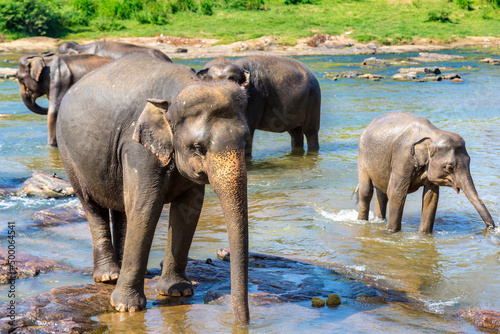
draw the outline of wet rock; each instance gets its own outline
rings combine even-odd
[[[371,304],[386,304],[387,302],[387,300],[382,296],[370,296],[366,295],[362,294],[364,295],[359,295],[357,301],[362,303]]]
[[[427,82],[442,81],[443,79],[443,77],[441,76],[425,76],[427,77],[419,78],[412,81],[419,82]]]
[[[74,196],[74,191],[70,184],[55,174],[50,174],[42,172],[34,172],[32,176],[27,180],[24,183],[17,193],[20,195],[33,196],[38,196],[46,198],[56,198]]]
[[[500,312],[495,311],[483,310],[467,309],[469,310],[461,310],[457,312],[457,316],[466,319],[471,322],[476,326],[484,329],[493,330],[500,330]]]
[[[46,259],[36,256],[15,251],[15,254],[11,250],[10,254],[8,249],[0,247],[0,284],[10,284],[12,280],[18,280],[36,276],[41,273],[45,273],[57,269],[67,268],[54,261]],[[9,261],[9,254],[12,256]],[[14,254],[15,258],[11,255]]]
[[[445,71],[449,71],[453,69],[452,68],[446,67],[409,67],[405,68],[401,68],[397,71],[400,73],[423,73],[427,75],[438,75]]]
[[[392,60],[382,59],[380,59],[375,57],[371,57],[366,59],[361,63],[362,66],[371,65],[388,66],[392,66],[397,64],[398,63]]]
[[[341,305],[341,300],[339,295],[335,294],[329,294],[327,299],[326,300],[326,305],[329,306],[336,306]]]
[[[373,81],[379,81],[384,77],[380,75],[368,74],[362,74],[364,75],[359,75],[358,78],[363,79],[367,79]]]
[[[464,57],[463,56],[453,55],[443,54],[433,53],[429,53],[421,52],[418,57],[414,57],[410,59],[422,62],[431,62],[446,61],[458,59],[463,59]]]
[[[230,253],[228,249],[224,248],[219,248],[216,253],[219,260],[220,259],[221,261],[225,261],[229,262],[230,260]]]
[[[458,78],[454,78],[456,79],[451,80],[451,83],[463,83],[464,81],[465,80]]]
[[[500,59],[486,58],[483,59],[479,61],[482,63],[486,63],[494,65],[500,65]]]
[[[410,81],[414,80],[418,78],[418,76],[416,72],[410,72],[406,73],[398,73],[392,76],[392,79],[398,81]]]
[[[68,203],[47,209],[39,211],[33,214],[33,218],[36,225],[45,226],[55,226],[86,221],[85,211],[78,200]]]
[[[443,80],[448,80],[461,79],[460,75],[459,75],[455,73],[450,73],[452,74],[446,74],[442,75]]]
[[[103,326],[92,320],[93,316],[109,312],[115,312],[110,303],[110,296],[115,286],[107,284],[84,284],[57,288],[37,296],[16,301],[17,319],[13,325],[8,324],[9,319],[7,305],[0,306],[0,331],[4,332],[27,333],[34,329],[36,333],[68,332],[79,333],[106,330]],[[285,302],[306,301],[318,296],[325,296],[333,291],[326,292],[322,282],[335,280],[335,291],[342,299],[351,294],[358,295],[357,291],[374,291],[373,295],[387,295],[387,291],[377,290],[361,282],[346,278],[338,274],[335,270],[285,258],[250,252],[249,263],[249,303],[255,305],[262,305]],[[187,300],[191,303],[230,304],[230,262],[214,260],[209,264],[205,261],[189,260],[186,272],[193,285],[195,294],[191,297],[177,297],[159,296],[155,289],[161,270],[150,270],[151,275],[145,278],[145,292],[148,299],[154,305],[181,305]],[[229,252],[226,248],[217,251],[230,259]],[[323,307],[326,303],[323,299],[318,298]],[[406,301],[396,297],[399,303]],[[348,292],[354,288],[354,293]]]
[[[325,300],[322,299],[318,297],[313,297],[311,300],[312,307],[320,308],[325,306],[326,303]]]
[[[0,67],[0,78],[6,79],[11,78],[16,78],[17,76],[17,68],[7,67]]]

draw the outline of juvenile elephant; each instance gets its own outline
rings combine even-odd
[[[477,194],[469,169],[470,158],[466,150],[464,140],[460,135],[438,129],[427,119],[408,113],[394,112],[379,117],[372,121],[361,134],[359,146],[358,164],[359,220],[367,220],[374,187],[376,191],[375,217],[385,219],[387,205],[389,201],[389,212],[387,230],[394,232],[401,230],[402,215],[407,194],[417,191],[420,187],[424,186],[421,221],[419,233],[432,233],[439,196],[439,186],[450,186],[458,192],[462,190],[478,212],[487,226],[493,228],[495,224],[488,210]]]
[[[56,132],[56,124],[59,106],[64,95],[72,85],[78,81],[90,72],[112,61],[111,59],[93,55],[81,54],[83,55],[59,55],[37,56],[24,56],[18,60],[18,77],[20,85],[22,99],[25,105],[32,111],[38,114],[47,115],[48,139],[48,145],[52,147],[57,147]],[[36,99],[46,94],[49,99],[49,109],[41,107],[36,103]]]
[[[57,130],[61,158],[69,179],[86,212],[93,238],[94,280],[100,282],[118,278],[117,285],[111,297],[112,304],[120,311],[143,309],[146,305],[144,290],[144,276],[154,232],[164,204],[170,202],[169,230],[162,274],[156,286],[160,294],[178,296],[192,295],[193,288],[185,272],[189,250],[203,204],[205,184],[210,184],[220,200],[227,226],[231,256],[231,288],[233,311],[237,323],[248,323],[248,236],[247,181],[244,151],[248,130],[243,113],[247,103],[245,91],[233,82],[206,83],[198,79],[190,69],[182,65],[169,63],[145,55],[131,55],[111,63],[87,76],[70,89],[63,100]],[[111,237],[109,208],[113,227],[113,241]]]
[[[127,43],[108,41],[101,41],[83,45],[81,45],[75,42],[65,42],[59,45],[57,52],[59,54],[93,54],[108,58],[114,59],[115,60],[134,53],[147,54],[156,58],[171,62],[171,59],[164,53],[157,49]]]
[[[253,56],[251,57],[241,58],[231,62],[226,58],[220,57],[208,63],[206,68],[198,72],[199,76],[208,80],[230,79],[241,84],[245,82],[247,74],[249,74],[247,91],[249,99],[246,115],[250,132],[250,136],[246,148],[246,154],[251,156],[253,136],[255,129],[274,132],[287,132],[291,135],[292,143],[292,149],[304,149],[304,135],[306,136],[308,151],[315,151],[319,150],[318,134],[320,126],[321,92],[319,84],[313,73],[303,64],[293,59],[273,56]]]

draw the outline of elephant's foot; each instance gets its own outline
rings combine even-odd
[[[120,269],[116,263],[107,263],[109,264],[99,266],[94,268],[93,277],[95,282],[97,283],[101,283],[115,281],[119,278]]]
[[[157,283],[157,291],[162,295],[173,296],[178,297],[185,296],[189,296],[193,295],[193,287],[190,281],[186,277],[178,276],[166,278],[163,275]]]
[[[145,309],[147,300],[145,294],[135,289],[127,288],[127,289],[116,287],[111,296],[111,302],[112,306],[120,312],[124,312],[128,311],[133,312],[139,311]]]

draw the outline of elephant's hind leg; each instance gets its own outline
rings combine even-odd
[[[161,277],[157,284],[157,289],[160,294],[174,296],[188,296],[193,294],[193,287],[185,272],[188,260],[188,253],[197,225],[203,204],[204,196],[204,186],[200,185],[193,188],[174,200],[171,204],[170,209],[168,237],[163,264],[163,268]]]
[[[386,218],[386,214],[388,199],[387,195],[378,189],[376,189],[376,203],[374,213],[375,218],[384,219]]]
[[[116,280],[119,276],[120,271],[115,253],[113,247],[111,239],[111,234],[109,220],[109,211],[107,208],[103,208],[96,204],[87,202],[80,200],[85,211],[89,223],[92,236],[93,246],[93,254],[94,266],[93,277],[95,282],[106,282]]]
[[[359,209],[358,220],[368,220],[369,216],[370,203],[373,196],[373,186],[372,182],[368,176],[363,174],[364,173],[359,173],[358,189],[359,203]]]
[[[112,237],[114,250],[117,257],[118,265],[121,267],[123,256],[124,247],[126,234],[127,222],[126,216],[124,212],[117,211],[113,210],[110,210],[111,215],[112,229]]]
[[[297,152],[303,152],[304,148],[304,136],[301,125],[300,126],[288,131],[291,137],[291,143],[292,151]]]

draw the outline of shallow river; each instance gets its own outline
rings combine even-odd
[[[362,311],[343,305],[335,309],[312,309],[309,302],[279,304],[268,306],[251,306],[252,323],[248,329],[250,333],[336,332],[363,333],[471,333],[479,331],[467,322],[451,316],[456,310],[470,307],[500,311],[500,231],[487,232],[481,218],[463,194],[459,195],[450,188],[442,188],[434,235],[419,235],[421,192],[409,194],[403,219],[403,232],[392,234],[385,233],[385,224],[382,220],[357,221],[357,206],[353,193],[357,185],[357,153],[359,134],[374,117],[390,111],[406,111],[427,117],[438,127],[461,134],[466,141],[471,161],[471,171],[478,191],[498,226],[500,219],[500,67],[479,63],[483,57],[498,57],[499,53],[473,50],[452,51],[467,58],[456,61],[428,64],[458,68],[469,65],[475,70],[456,70],[466,82],[454,85],[449,81],[422,83],[393,81],[387,78],[377,82],[360,79],[342,79],[334,81],[323,77],[325,73],[354,70],[386,75],[396,74],[398,67],[360,68],[359,64],[368,56],[319,56],[295,57],[310,67],[320,81],[322,92],[322,112],[319,155],[294,156],[289,154],[290,140],[288,134],[256,133],[252,162],[248,165],[250,251],[264,253],[341,266],[354,275],[362,275],[387,282],[391,288],[404,291],[425,304],[425,311],[415,310],[396,304],[379,305]],[[21,101],[17,82],[0,80],[0,187],[17,187],[36,170],[65,176],[57,150],[46,148],[46,117],[30,113]],[[33,212],[63,204],[76,199],[41,199],[21,197],[0,198],[1,246],[6,247],[5,235],[7,222],[16,222],[18,251],[54,259],[74,268],[92,268],[90,232],[86,223],[46,228],[33,227]],[[156,307],[149,303],[147,311],[132,315],[114,313],[94,318],[110,326],[109,333],[220,333],[233,331],[231,305],[205,305],[201,298],[196,298],[188,305]],[[197,259],[215,258],[215,249],[227,246],[227,235],[218,200],[209,188],[189,257]],[[35,295],[57,286],[92,282],[92,277],[60,271],[17,282],[21,297]],[[168,209],[167,205],[157,230],[149,262],[149,267],[158,267],[166,240]],[[197,69],[201,68],[207,59],[179,61]],[[377,57],[403,59],[417,54],[400,54]],[[0,288],[0,303],[8,301],[5,288]],[[19,55],[0,55],[0,59],[18,60]]]

